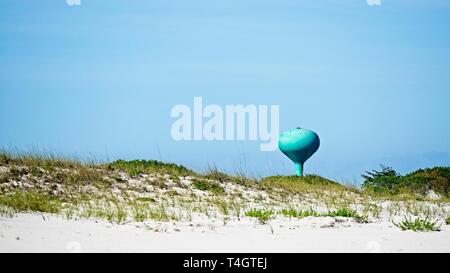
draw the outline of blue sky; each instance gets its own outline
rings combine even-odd
[[[204,170],[212,165],[229,172],[243,171],[256,176],[294,173],[293,164],[279,152],[259,152],[259,142],[175,142],[170,136],[170,128],[174,120],[169,113],[175,104],[192,105],[194,96],[202,96],[205,104],[280,104],[280,127],[282,131],[300,126],[312,129],[321,137],[321,149],[306,163],[305,173],[314,173],[348,182],[359,182],[362,171],[378,167],[380,163],[392,166],[404,173],[418,168],[450,164],[450,76],[450,2],[446,0],[415,1],[411,0],[383,0],[380,7],[368,6],[365,0],[326,1],[314,0],[243,0],[190,1],[148,0],[118,1],[82,0],[81,6],[68,6],[65,0],[43,0],[35,1],[11,0],[0,2],[0,147],[24,150],[39,149],[82,158],[94,157],[105,160],[143,158],[177,162],[198,170]]]

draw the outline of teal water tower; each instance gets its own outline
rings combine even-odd
[[[279,142],[279,149],[296,164],[296,171],[298,176],[303,176],[303,172],[304,164],[318,149],[320,145],[320,139],[316,133],[310,130],[298,127],[298,128],[285,132],[280,135]]]

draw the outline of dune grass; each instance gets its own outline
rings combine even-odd
[[[219,185],[220,184],[215,181],[202,179],[195,179],[193,183],[194,187],[199,190],[205,191],[209,191],[215,194],[222,194],[225,192],[224,188]]]
[[[312,216],[315,217],[319,217],[321,214],[311,209],[307,210],[296,210],[291,208],[289,209],[284,209],[279,212],[284,216],[291,218],[303,218]]]
[[[0,195],[0,206],[4,206],[9,208],[16,212],[36,212],[57,213],[61,212],[62,206],[62,202],[59,198],[37,192],[16,192],[6,195]]]
[[[325,214],[325,216],[334,217],[340,217],[351,218],[355,219],[358,223],[367,223],[368,221],[368,217],[365,215],[360,215],[357,211],[344,207],[342,208],[337,209],[339,210],[330,211]]]
[[[267,190],[277,189],[286,191],[290,193],[306,193],[316,191],[330,190],[337,191],[344,191],[348,189],[344,186],[331,180],[315,175],[307,175],[303,177],[295,176],[273,176],[264,178],[260,182],[260,188]]]
[[[39,168],[50,171],[56,168],[69,168],[71,169],[95,164],[93,160],[84,162],[74,157],[71,158],[63,156],[48,152],[37,151],[25,152],[20,152],[18,151],[14,152],[8,151],[4,149],[0,149],[0,165],[15,165],[24,166],[32,168],[34,167]]]
[[[136,200],[128,201],[120,201],[116,198],[102,199],[79,200],[75,203],[68,203],[54,196],[37,192],[16,192],[4,195],[0,195],[0,216],[11,217],[16,213],[23,212],[34,212],[58,214],[63,215],[66,219],[81,218],[90,218],[103,219],[112,223],[123,223],[129,220],[133,220],[137,222],[142,222],[148,220],[164,221],[179,220],[178,215],[169,211],[163,203],[156,203],[149,201],[140,201]]]
[[[214,167],[209,168],[206,173],[202,175],[203,178],[220,182],[230,182],[242,185],[248,187],[252,186],[256,186],[258,181],[255,179],[247,177],[243,175],[230,175],[220,171],[218,169],[215,165]]]
[[[402,230],[405,231],[410,230],[416,232],[425,232],[436,231],[440,231],[440,226],[438,225],[438,221],[430,221],[427,217],[423,219],[419,218],[412,220],[409,218],[405,218],[402,222],[398,223],[394,223],[394,225],[398,227]]]
[[[274,211],[270,210],[252,209],[245,213],[245,216],[257,218],[260,222],[265,223],[269,220],[274,217],[275,213]]]
[[[324,213],[320,213],[312,209],[306,210],[284,209],[280,211],[281,215],[292,218],[300,218],[298,219],[309,217],[335,217],[354,218],[357,222],[364,223],[368,222],[367,216],[363,216],[354,210],[344,207],[343,207],[336,210],[332,210]]]
[[[118,160],[111,163],[104,165],[110,170],[118,170],[123,171],[129,174],[130,176],[135,177],[139,176],[141,174],[150,174],[155,173],[168,174],[176,177],[180,176],[184,176],[195,175],[193,171],[186,168],[186,167],[172,163],[165,163],[160,161],[152,160],[136,160],[128,161],[122,160]]]
[[[92,217],[120,223],[130,220],[140,222],[151,219],[161,221],[189,219],[193,211],[202,213],[208,216],[225,218],[246,216],[258,218],[263,223],[278,215],[294,218],[315,217],[344,217],[353,218],[360,222],[367,222],[367,214],[378,217],[383,209],[380,205],[380,201],[389,200],[390,204],[387,210],[391,218],[405,211],[409,215],[420,216],[431,214],[446,218],[448,214],[443,207],[435,208],[432,212],[428,206],[420,205],[422,200],[445,207],[449,199],[430,200],[425,196],[404,187],[393,192],[385,191],[377,191],[371,186],[363,190],[353,187],[349,187],[317,175],[295,176],[272,176],[258,180],[241,175],[235,176],[221,172],[215,167],[202,174],[197,173],[180,165],[151,160],[119,160],[109,163],[100,163],[94,160],[85,162],[48,154],[27,154],[9,153],[0,151],[0,215],[10,215],[17,212],[30,211],[64,214],[68,217]],[[312,209],[306,210],[280,209],[287,206],[299,207],[296,202],[302,202],[314,199],[315,204],[322,207],[320,213]],[[442,168],[437,171],[431,171],[433,179],[445,173]],[[414,228],[422,224],[404,222],[401,226]],[[428,170],[413,174],[421,177],[418,181],[427,176]],[[207,195],[192,189],[208,192]],[[265,208],[248,210],[250,207]],[[300,205],[307,208],[312,204]],[[172,210],[181,208],[181,212]]]

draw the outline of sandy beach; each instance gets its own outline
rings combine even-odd
[[[162,223],[151,222],[141,223],[112,224],[104,221],[86,220],[68,220],[52,215],[30,214],[18,214],[12,218],[0,218],[0,252],[148,252],[198,252],[202,253],[215,252],[345,252],[450,252],[450,227],[443,225],[440,232],[422,232],[402,231],[389,223],[382,223],[359,224],[345,219],[321,218],[310,217],[300,220],[278,219],[264,225],[247,218],[230,222],[225,225],[218,223]]]

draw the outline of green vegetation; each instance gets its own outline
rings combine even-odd
[[[10,194],[0,195],[0,216],[11,217],[16,213],[23,212],[32,212],[55,213],[61,214],[68,219],[76,217],[83,218],[93,218],[104,219],[110,222],[119,223],[125,223],[130,217],[137,222],[142,222],[148,220],[167,221],[179,219],[177,215],[168,211],[164,205],[140,201],[121,202],[114,198],[107,200],[80,200],[76,203],[65,203],[61,200],[53,196],[35,192],[15,192]]]
[[[267,222],[270,219],[274,216],[274,211],[270,210],[251,209],[245,213],[245,216],[257,218],[263,223]]]
[[[195,179],[193,183],[194,187],[197,189],[204,191],[209,191],[216,194],[223,194],[225,191],[218,183],[210,180],[201,180]]]
[[[143,222],[147,220],[166,221],[175,220],[179,220],[179,217],[173,213],[169,212],[166,207],[162,204],[158,205],[153,205],[146,202],[134,202],[130,203],[132,211],[131,214],[134,221],[139,222]]]
[[[446,225],[450,225],[450,217],[447,217],[446,221]]]
[[[52,171],[56,168],[61,168],[74,169],[85,166],[89,165],[93,165],[93,161],[88,163],[83,163],[76,159],[70,159],[50,153],[36,151],[27,153],[15,152],[17,153],[8,152],[4,150],[0,149],[0,165],[10,165],[25,166],[30,168],[35,171],[40,172],[39,168],[40,169],[48,171]]]
[[[194,172],[181,165],[170,163],[164,163],[159,161],[153,160],[136,160],[128,161],[122,160],[118,160],[106,165],[108,169],[113,170],[120,170],[125,172],[129,174],[130,176],[135,177],[139,176],[141,174],[149,174],[153,173],[168,174],[174,176],[185,176],[194,175]]]
[[[422,195],[426,195],[428,191],[432,190],[432,191],[445,197],[449,197],[450,191],[450,167],[437,167],[429,169],[421,169],[404,176],[400,175],[393,169],[389,167],[381,166],[381,171],[374,170],[361,176],[365,179],[363,185],[364,190],[368,192],[372,192],[380,194],[393,194],[412,193]]]
[[[16,212],[32,212],[30,211],[53,213],[59,213],[62,208],[62,204],[61,200],[53,196],[51,196],[37,192],[16,192],[6,195],[0,195],[0,206],[4,206],[9,208]]]
[[[210,217],[216,217],[226,222],[235,217],[239,218],[244,215],[257,218],[263,223],[278,215],[294,218],[315,217],[348,217],[362,223],[369,221],[367,215],[378,218],[388,214],[391,222],[394,216],[407,215],[418,217],[432,216],[449,224],[448,209],[449,168],[442,167],[422,170],[403,176],[391,168],[383,167],[381,171],[366,172],[363,190],[343,185],[336,182],[316,175],[296,176],[272,176],[259,180],[248,178],[243,175],[234,176],[221,172],[216,168],[212,168],[203,174],[198,174],[182,166],[151,160],[116,161],[109,163],[84,162],[74,159],[68,159],[48,154],[13,154],[0,151],[0,216],[10,216],[18,212],[30,212],[57,213],[68,218],[99,218],[118,223],[129,221],[141,222],[148,220],[167,221],[192,219],[192,213],[200,213]],[[405,221],[397,225],[405,228],[418,229],[433,223],[419,220],[413,221]],[[431,190],[443,197],[437,200],[426,196]],[[383,208],[382,202],[386,200],[390,202]],[[292,209],[298,207],[311,209],[303,210]],[[207,196],[197,190],[208,192]],[[125,173],[134,178],[130,179]]]
[[[94,185],[99,188],[106,188],[110,186],[109,181],[105,179],[107,172],[98,165],[92,163],[83,163],[77,160],[67,159],[50,154],[14,154],[0,151],[0,166],[10,165],[9,172],[0,174],[0,184],[10,181],[17,181],[24,177],[30,176],[31,182],[35,182],[38,177],[41,184],[50,183],[54,183],[71,187],[77,187],[85,185]],[[62,198],[69,198],[69,196],[62,196]],[[40,190],[44,193],[51,193]],[[55,190],[50,188],[49,191]]]
[[[275,189],[279,189],[284,190],[291,193],[305,193],[320,190],[334,190],[339,191],[346,190],[346,188],[340,184],[331,180],[315,175],[307,175],[303,177],[295,176],[277,176],[267,177],[263,179],[260,183],[261,188],[267,190]]]
[[[325,216],[334,217],[339,217],[354,218],[357,222],[362,223],[366,223],[369,221],[368,220],[367,216],[362,216],[360,215],[354,210],[349,209],[344,207],[334,211],[329,211],[329,212],[325,214]]]
[[[359,222],[364,223],[368,221],[366,216],[361,216],[355,211],[344,207],[336,210],[325,212],[327,213],[320,213],[315,211],[311,209],[307,210],[284,209],[279,212],[286,217],[295,218],[303,218],[312,216],[313,217],[338,217],[353,218],[357,220]]]
[[[333,217],[343,217],[352,218],[356,218],[360,217],[356,211],[346,208],[340,208],[340,209],[332,211],[329,211],[326,215],[326,216]]]
[[[317,217],[321,216],[319,215],[321,214],[311,209],[307,210],[303,210],[287,209],[283,209],[282,211],[281,209],[281,214],[284,216],[292,218],[303,218],[311,216]]]
[[[440,226],[437,223],[437,221],[430,221],[427,216],[425,219],[417,218],[414,220],[409,219],[411,218],[405,218],[402,222],[398,223],[394,223],[394,225],[398,227],[404,231],[409,230],[411,230],[417,232],[439,231]]]
[[[211,167],[203,176],[204,178],[221,182],[230,182],[238,184],[245,186],[253,186],[255,185],[257,181],[247,178],[246,177],[242,175],[236,176],[229,175],[218,170],[217,167]]]

